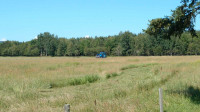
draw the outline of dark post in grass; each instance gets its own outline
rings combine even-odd
[[[159,88],[159,100],[160,108],[160,112],[163,112],[163,101],[162,90],[163,89]]]
[[[69,104],[65,104],[64,107],[64,112],[70,112],[70,105]]]

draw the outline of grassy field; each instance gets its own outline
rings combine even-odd
[[[105,59],[98,59],[91,57],[79,57],[75,58],[69,57],[0,57],[0,112],[63,112],[63,108],[64,104],[71,104],[71,112],[148,112],[150,111],[155,112],[159,111],[158,89],[163,87],[164,109],[167,112],[200,112],[200,56],[191,56],[167,57],[109,57]]]

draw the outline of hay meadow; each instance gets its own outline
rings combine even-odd
[[[151,112],[159,112],[159,96],[158,89],[163,88],[164,108],[165,112],[200,112],[200,56],[155,56],[153,57],[109,57],[105,59],[99,59],[92,57],[0,57],[0,112],[64,112],[63,108],[64,104],[71,104],[71,112]]]

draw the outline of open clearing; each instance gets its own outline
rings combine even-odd
[[[0,57],[0,112],[63,112],[63,106],[67,103],[71,105],[71,111],[74,112],[144,112],[146,111],[159,112],[158,88],[163,88],[164,108],[165,112],[171,112],[175,111],[180,112],[200,112],[200,56],[163,56],[161,57],[109,57],[105,59],[97,59],[93,57],[78,57],[74,58],[70,57]]]

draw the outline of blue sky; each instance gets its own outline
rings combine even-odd
[[[7,40],[28,41],[36,37],[39,33],[48,32],[58,35],[60,37],[64,37],[68,38],[75,37],[83,37],[87,35],[94,37],[95,36],[102,36],[115,35],[122,31],[126,31],[128,30],[136,34],[142,32],[142,29],[146,29],[148,25],[148,20],[152,19],[166,16],[171,14],[171,10],[175,9],[180,4],[180,0],[0,0],[0,40]],[[197,30],[200,30],[200,17],[198,16],[196,27]]]

